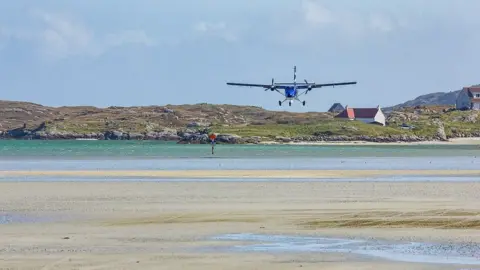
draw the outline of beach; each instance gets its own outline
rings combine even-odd
[[[48,265],[52,269],[140,269],[289,269],[301,267],[308,269],[318,269],[318,260],[325,269],[353,269],[363,265],[403,269],[407,264],[409,269],[458,269],[448,265],[437,268],[428,265],[386,261],[339,254],[288,254],[284,255],[254,254],[244,255],[218,251],[200,252],[198,248],[216,244],[225,246],[229,243],[209,240],[211,236],[230,233],[290,234],[297,235],[325,235],[338,237],[355,236],[391,240],[457,242],[463,241],[480,243],[480,223],[478,202],[480,191],[480,183],[425,183],[339,182],[280,183],[267,181],[254,183],[235,182],[231,183],[168,182],[156,183],[84,183],[72,182],[48,183],[0,183],[3,195],[0,199],[3,210],[9,213],[29,213],[52,218],[43,224],[0,225],[2,267],[8,269],[39,269]]]
[[[450,138],[445,141],[429,141],[407,142],[380,142],[358,141],[330,141],[308,142],[283,142],[269,141],[261,142],[264,144],[269,144],[267,145],[275,144],[298,145],[373,145],[433,145],[471,145],[477,147],[477,145],[480,145],[480,138],[476,137],[468,137],[466,138]]]
[[[397,157],[402,149],[384,153],[387,157],[368,157],[368,153],[358,156],[358,151],[379,151],[359,148],[342,148],[342,157],[302,158],[302,151],[312,151],[299,146],[291,146],[287,154],[296,156],[269,158],[151,158],[110,156],[106,158],[76,156],[75,151],[65,151],[61,159],[54,156],[28,157],[24,152],[14,158],[0,157],[0,269],[298,269],[480,269],[480,183],[476,153],[453,157],[436,156],[446,149],[410,149],[406,157]],[[267,155],[278,148],[263,148]],[[245,148],[230,148],[243,153]],[[50,147],[40,154],[50,153]],[[330,148],[318,148],[320,153]]]

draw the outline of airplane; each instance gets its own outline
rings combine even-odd
[[[227,85],[237,86],[258,87],[265,88],[265,91],[271,90],[272,91],[276,91],[285,97],[284,101],[279,101],[279,106],[281,106],[284,102],[288,101],[290,107],[294,101],[300,101],[304,107],[307,102],[299,100],[299,96],[306,94],[310,91],[315,88],[319,88],[323,87],[330,86],[334,87],[340,85],[349,85],[358,83],[356,82],[345,82],[333,83],[317,84],[313,82],[309,83],[306,79],[304,83],[296,83],[296,73],[297,69],[295,65],[294,67],[293,83],[275,83],[273,77],[270,85],[264,84],[255,84],[239,83],[227,82]],[[277,89],[282,89],[285,91],[283,93]],[[305,91],[299,92],[300,89],[306,89]]]

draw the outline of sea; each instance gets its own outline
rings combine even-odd
[[[464,170],[480,168],[480,145],[435,145],[431,144],[417,145],[395,145],[391,144],[379,145],[356,144],[346,145],[247,145],[216,144],[215,153],[211,154],[211,146],[207,144],[178,144],[174,142],[152,141],[114,141],[104,140],[92,141],[70,140],[2,140],[0,144],[0,171],[17,170],[309,170],[332,169],[336,170],[363,169],[439,169]]]

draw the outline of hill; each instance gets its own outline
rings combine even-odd
[[[368,141],[383,142],[406,141],[443,140],[448,138],[480,136],[476,112],[466,112],[456,111],[447,106],[429,106],[394,110],[387,118],[387,127],[354,121],[335,119],[333,113],[319,112],[301,113],[270,111],[254,106],[220,105],[206,104],[129,107],[116,107],[100,108],[88,106],[64,107],[49,107],[34,103],[11,101],[0,101],[0,137],[6,139],[68,139],[85,138],[119,140],[144,140],[142,139],[176,141],[180,143],[208,143],[207,134],[212,131],[220,134],[217,139],[221,143],[258,143],[264,141],[291,142],[316,141]],[[404,124],[416,127],[407,129]]]
[[[457,91],[447,92],[439,92],[427,94],[419,96],[414,99],[407,101],[403,103],[388,107],[383,108],[384,112],[389,113],[394,110],[407,107],[423,106],[440,105],[448,105],[455,106],[457,96],[461,90]]]

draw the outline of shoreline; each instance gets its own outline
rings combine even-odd
[[[480,145],[480,137],[473,137],[471,138],[453,138],[446,141],[426,141],[404,142],[381,142],[359,141],[323,141],[311,142],[307,141],[301,142],[287,142],[267,141],[263,141],[258,144],[267,145],[328,145]]]
[[[358,178],[388,176],[480,176],[480,170],[465,170],[460,170],[101,170],[73,170],[69,171],[65,170],[25,171],[0,171],[0,177],[17,177],[36,176],[65,177],[69,176],[86,177],[137,177],[174,178],[248,178],[289,179],[294,178],[298,179],[319,178],[319,179],[328,178],[342,179],[347,178]]]
[[[464,138],[451,138],[446,141],[435,140],[415,141],[398,141],[390,142],[386,141],[382,142],[377,142],[361,140],[354,140],[350,141],[346,140],[342,141],[340,140],[336,141],[332,140],[318,141],[291,141],[287,142],[281,141],[260,141],[256,143],[244,142],[246,143],[237,143],[219,142],[216,144],[237,145],[282,145],[305,146],[319,146],[323,145],[327,146],[332,145],[370,145],[374,146],[387,145],[480,145],[480,137],[466,137]],[[193,142],[185,142],[174,140],[153,140],[145,139],[137,140],[133,139],[127,140],[111,140],[87,138],[68,138],[46,139],[36,139],[0,138],[0,141],[80,141],[84,142],[89,141],[143,141],[160,142],[182,144],[192,145],[193,144],[209,144],[209,142],[205,143]]]

